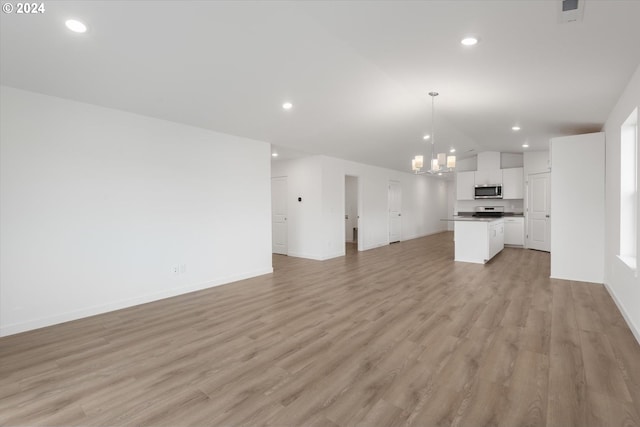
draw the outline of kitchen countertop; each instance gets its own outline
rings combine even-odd
[[[462,216],[454,216],[454,217],[446,219],[441,219],[441,221],[456,221],[477,222],[491,222],[504,219],[502,218],[504,217],[482,217]]]
[[[522,212],[504,212],[503,215],[505,217],[524,217],[524,213]],[[471,216],[476,212],[458,212],[458,215],[453,216]]]

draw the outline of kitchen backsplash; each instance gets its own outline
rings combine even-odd
[[[523,211],[523,199],[509,200],[497,200],[485,199],[483,200],[478,200],[468,201],[464,200],[455,202],[455,213],[462,212],[473,212],[476,206],[500,206],[504,207],[505,212],[522,213]]]

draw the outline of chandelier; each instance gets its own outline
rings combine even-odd
[[[431,138],[431,155],[429,161],[429,169],[423,171],[424,165],[424,155],[416,155],[412,160],[412,169],[415,174],[421,174],[425,173],[436,174],[436,173],[441,174],[445,172],[452,172],[456,165],[456,155],[451,155],[447,156],[446,153],[436,153],[435,148],[435,124],[434,120],[435,114],[435,97],[440,94],[437,92],[428,92],[432,100],[432,118],[431,123],[432,127]]]

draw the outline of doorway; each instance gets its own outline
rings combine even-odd
[[[286,255],[288,254],[288,234],[287,211],[287,194],[288,190],[287,183],[287,176],[283,177],[276,177],[272,178],[271,187],[272,223],[272,253]]]
[[[550,223],[551,219],[550,214],[550,173],[531,174],[528,177],[528,198],[527,221],[527,248],[532,249],[550,252]]]
[[[356,176],[345,175],[345,253],[348,253],[351,248],[357,250],[358,246],[359,248],[358,241],[360,239],[359,216],[359,204],[358,177]]]
[[[389,181],[388,194],[389,218],[389,243],[399,242],[401,239],[401,186],[400,181]]]

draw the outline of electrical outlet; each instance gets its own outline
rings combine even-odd
[[[177,265],[173,266],[172,266],[171,270],[173,274],[179,274],[179,266]]]

